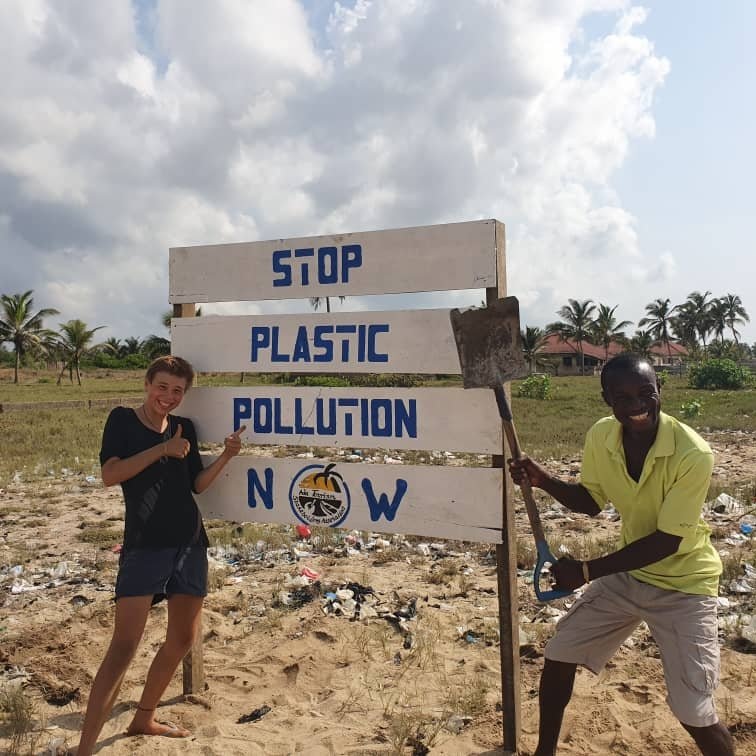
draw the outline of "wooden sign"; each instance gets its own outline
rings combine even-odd
[[[275,372],[288,371],[300,373],[401,373],[460,374],[460,364],[447,308],[391,312],[320,313],[297,315],[215,316],[173,319],[171,327],[172,351],[190,361],[196,370],[204,372]]]
[[[232,459],[210,488],[196,498],[204,516],[240,522],[255,522],[304,524],[391,533],[414,534],[438,538],[494,543],[501,542],[502,513],[501,508],[503,479],[500,469],[401,465],[377,465],[345,462],[336,464],[318,459],[286,459],[241,456]]]
[[[172,304],[375,294],[485,288],[497,285],[496,247],[503,244],[503,226],[492,219],[470,222],[358,233],[241,243],[171,248],[169,255],[169,300]]]
[[[313,387],[241,386],[237,388],[221,387],[191,388],[176,413],[193,419],[200,441],[220,442],[230,433],[243,425],[248,426],[242,437],[244,442],[255,444],[313,445],[330,447],[465,451],[492,454],[500,453],[502,446],[502,432],[493,392],[489,389],[436,388],[319,388]]]

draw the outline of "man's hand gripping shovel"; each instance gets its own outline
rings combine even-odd
[[[507,442],[513,458],[520,459],[522,454],[508,401],[502,383],[528,375],[523,356],[520,336],[519,307],[516,297],[507,297],[496,301],[484,309],[452,310],[450,314],[453,333],[456,341],[464,388],[480,388],[487,387],[493,389]],[[555,564],[557,560],[553,555],[546,540],[528,477],[520,484],[537,551],[537,561],[534,573],[534,586],[537,599],[546,602],[570,595],[570,591],[552,589],[543,591],[540,586],[541,576],[545,563]]]

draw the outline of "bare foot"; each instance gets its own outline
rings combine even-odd
[[[190,736],[191,732],[171,722],[167,721],[163,722],[153,719],[145,723],[137,725],[134,721],[127,730],[127,735],[137,735],[141,734],[155,736],[160,736],[178,738],[185,738]]]

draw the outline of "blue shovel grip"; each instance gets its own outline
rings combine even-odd
[[[571,595],[572,591],[558,590],[541,591],[540,586],[541,573],[546,562],[554,564],[558,561],[552,554],[546,541],[539,541],[536,543],[537,555],[537,560],[534,572],[534,588],[538,601],[545,602],[551,601]]]

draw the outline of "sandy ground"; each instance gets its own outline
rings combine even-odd
[[[119,702],[101,734],[98,754],[314,754],[501,754],[502,733],[495,561],[489,549],[467,543],[419,547],[420,539],[366,542],[359,551],[344,536],[314,545],[279,543],[280,527],[265,542],[219,552],[211,570],[212,589],[203,617],[206,689],[195,696],[183,697],[180,670],[169,687],[158,715],[192,729],[188,740],[125,736],[147,669],[165,631],[165,604],[153,608],[141,648],[126,678]],[[80,540],[101,522],[118,534],[123,508],[119,489],[103,490],[98,482],[72,476],[42,483],[13,485],[0,492],[0,687],[21,683],[36,707],[36,731],[18,753],[54,753],[57,746],[75,746],[89,687],[111,636],[117,535],[107,535],[97,544]],[[667,709],[660,661],[654,641],[641,629],[598,678],[581,670],[562,733],[561,754],[692,754],[696,749]],[[536,603],[525,573],[519,577],[521,632],[522,754],[533,751],[537,726],[537,690],[543,647],[563,602],[546,608]],[[725,642],[722,653],[722,680],[717,696],[721,717],[735,732],[739,755],[756,754],[756,656]],[[752,486],[756,476],[756,443],[742,434],[727,434],[711,439],[718,455],[717,478]],[[329,603],[323,594],[351,583],[375,591],[366,600],[376,616],[356,619],[326,611]],[[566,517],[546,505],[546,528],[553,545],[562,537],[586,532],[586,520]],[[753,595],[730,596],[731,612],[754,612]],[[318,574],[318,581],[301,587],[287,584],[306,567]],[[0,722],[0,753],[12,752],[7,719]],[[551,463],[562,474],[576,473],[576,461],[562,460]],[[594,523],[609,534],[618,527],[609,517]],[[250,722],[242,719],[263,707],[270,709]],[[11,575],[10,566],[22,565],[21,575]],[[518,525],[527,534],[524,518]]]

